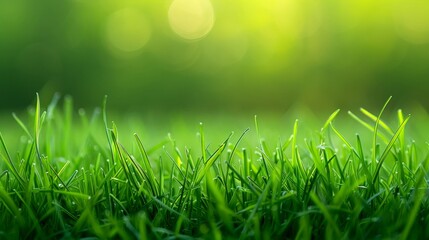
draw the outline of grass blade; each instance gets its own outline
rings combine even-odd
[[[194,186],[198,185],[201,181],[206,173],[208,172],[210,168],[219,157],[225,148],[226,145],[229,139],[229,136],[215,151],[207,160],[205,164],[203,169],[199,171],[196,178],[194,182]]]
[[[390,151],[396,141],[400,135],[404,130],[407,123],[410,118],[410,116],[408,116],[402,123],[395,133],[390,141],[384,150],[378,161],[377,165],[373,179],[373,185],[377,181],[380,171],[381,168],[383,163]]]

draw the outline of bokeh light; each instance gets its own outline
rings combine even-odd
[[[429,61],[429,1],[419,0],[396,1],[386,0],[361,0],[339,1],[263,0],[245,1],[183,0],[147,1],[132,0],[114,1],[64,1],[48,0],[43,2],[17,0],[13,1],[0,1],[0,108],[23,108],[34,99],[34,93],[39,92],[47,100],[55,92],[73,95],[80,106],[98,106],[105,94],[110,95],[110,107],[164,110],[226,109],[282,111],[298,102],[317,109],[372,105],[378,106],[390,95],[399,103],[419,102],[428,107]]]
[[[174,0],[171,4],[168,13],[169,22],[172,29],[177,34],[181,37],[185,39],[191,40],[198,39],[203,37],[209,33],[213,27],[215,20],[215,16],[213,7],[210,0]]]
[[[145,46],[149,40],[151,36],[151,28],[149,24],[143,14],[134,9],[126,8],[118,11],[114,13],[108,18],[106,28],[106,36],[109,44],[116,49],[121,51],[128,52],[132,52],[141,50]]]

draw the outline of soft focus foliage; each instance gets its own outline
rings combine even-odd
[[[340,1],[261,0],[249,1],[173,0],[148,1],[140,0],[109,1],[93,0],[56,1],[52,0],[36,1],[0,1],[0,108],[13,108],[27,106],[37,90],[48,99],[57,91],[75,96],[78,105],[98,105],[105,94],[110,95],[112,107],[147,109],[225,109],[247,111],[254,109],[282,111],[296,102],[319,108],[365,105],[382,102],[391,94],[401,103],[423,102],[426,94],[429,54],[429,2],[420,0]]]

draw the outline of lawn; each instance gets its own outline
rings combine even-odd
[[[411,116],[400,110],[392,111],[388,105],[390,99],[375,112],[359,109],[351,112],[337,110],[325,116],[289,114],[282,117],[247,116],[243,117],[209,115],[159,118],[140,117],[134,114],[109,113],[106,98],[100,108],[93,111],[75,109],[71,98],[60,99],[56,96],[48,106],[41,106],[38,96],[35,104],[25,112],[2,116],[0,140],[0,238],[68,239],[72,238],[131,239],[336,239],[428,239],[429,235],[428,169],[427,116],[424,112]]]

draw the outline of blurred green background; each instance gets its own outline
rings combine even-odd
[[[370,0],[326,1],[278,0],[227,1],[223,0],[168,0],[146,1],[80,0],[48,1],[0,0],[0,108],[4,110],[20,109],[32,103],[37,91],[47,103],[55,92],[72,95],[77,106],[87,107],[100,106],[104,95],[109,95],[109,108],[124,110],[161,111],[240,111],[245,112],[270,111],[281,112],[297,104],[304,105],[316,110],[370,106],[380,107],[391,94],[394,98],[393,105],[420,104],[429,108],[427,98],[429,87],[429,1]]]

